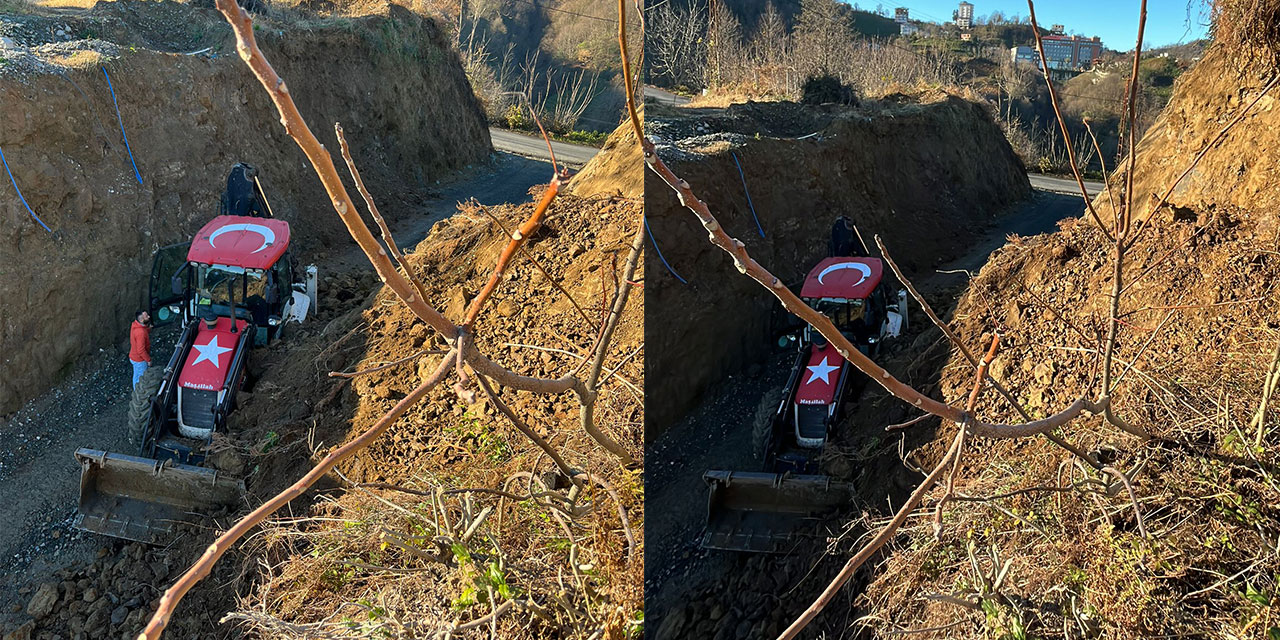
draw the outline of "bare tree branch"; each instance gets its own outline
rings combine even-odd
[[[876,233],[875,240],[882,255],[898,279],[907,289],[933,323],[937,326],[973,367],[979,368],[979,362],[951,328],[937,316],[932,308],[907,278],[890,255],[881,237]],[[1046,432],[1045,436],[1056,445],[1081,458],[1096,469],[1101,469],[1101,464],[1087,453],[1051,432]],[[1002,383],[988,373],[987,378],[993,386],[1019,414],[1024,421],[1032,421],[1031,416]]]
[[[408,408],[414,405],[447,376],[453,360],[453,352],[449,352],[432,374],[398,403],[371,427],[348,443],[330,453],[298,481],[237,521],[229,530],[219,536],[202,555],[162,596],[155,611],[138,640],[158,640],[169,621],[176,606],[193,586],[209,574],[213,566],[231,546],[271,514],[299,496],[341,462],[368,446],[397,421]]]

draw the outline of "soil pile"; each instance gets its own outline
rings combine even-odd
[[[920,104],[900,96],[893,101],[850,108],[779,103],[749,103],[721,109],[664,109],[650,105],[647,126],[664,159],[680,177],[686,179],[731,234],[746,244],[752,255],[786,283],[799,284],[811,264],[827,254],[832,223],[841,215],[849,216],[869,243],[874,233],[881,233],[910,274],[928,269],[958,255],[1000,209],[1031,194],[1025,170],[983,107],[951,96]],[[677,321],[650,332],[652,347],[648,361],[651,392],[664,401],[650,408],[648,438],[653,438],[692,406],[711,383],[746,367],[771,340],[771,316],[777,312],[776,298],[735,271],[727,255],[709,243],[696,220],[656,176],[645,175],[646,217],[658,250],[683,283],[658,260],[649,262],[647,299],[654,309]]]
[[[88,11],[56,16],[0,16],[0,99],[0,148],[25,201],[51,231],[44,230],[14,193],[6,175],[0,204],[0,296],[7,301],[4,327],[0,329],[0,414],[8,413],[48,385],[80,355],[122,343],[132,312],[142,304],[154,249],[187,239],[216,213],[229,168],[238,160],[257,165],[274,215],[291,222],[299,264],[318,258],[329,244],[345,237],[315,176],[283,129],[265,91],[235,54],[230,29],[216,12],[181,3],[125,2],[100,3]],[[369,188],[382,195],[385,215],[395,218],[411,210],[438,174],[485,158],[489,150],[487,127],[445,33],[434,23],[394,6],[388,16],[339,20],[258,21],[257,37],[313,128],[332,147],[331,123],[342,121]],[[129,142],[122,139],[112,93]],[[395,83],[375,80],[394,73]]]
[[[600,153],[596,154],[572,179],[569,186],[572,192],[580,197],[604,196],[617,194],[629,198],[641,198],[644,194],[644,175],[647,170],[631,124],[627,121],[616,129],[607,139]]]
[[[1274,612],[1278,573],[1272,543],[1280,526],[1280,492],[1273,481],[1278,450],[1275,407],[1255,423],[1266,374],[1280,339],[1280,259],[1279,184],[1275,178],[1280,117],[1266,96],[1173,192],[1171,207],[1156,213],[1149,233],[1129,252],[1115,372],[1125,372],[1112,396],[1117,413],[1157,437],[1144,443],[1094,418],[1071,423],[1061,433],[1112,467],[1131,474],[1135,503],[1115,480],[1087,469],[1043,438],[974,442],[957,479],[957,490],[974,500],[950,503],[939,540],[923,517],[908,527],[858,603],[878,633],[936,628],[913,637],[1143,637],[1157,635],[1242,637],[1280,633]],[[975,351],[998,331],[1002,348],[992,369],[1035,418],[1057,412],[1080,396],[1095,397],[1112,284],[1111,244],[1093,224],[1083,220],[1064,225],[1063,232],[1015,241],[999,252],[972,283],[954,313],[959,334]],[[1178,81],[1172,101],[1140,145],[1134,176],[1138,203],[1169,188],[1205,144],[1261,92],[1262,79],[1276,72],[1270,65],[1238,65],[1221,47]],[[970,367],[954,357],[942,377],[943,396],[958,403],[973,383]],[[1015,411],[989,391],[978,407],[984,420],[1019,422]],[[955,426],[945,425],[934,444],[911,457],[928,469],[939,457]],[[953,594],[981,604],[981,611],[922,596],[931,593]]]
[[[490,613],[481,585],[511,590],[503,598],[532,599],[554,613],[559,597],[620,632],[641,611],[642,497],[638,472],[622,467],[579,428],[577,404],[572,395],[546,396],[502,390],[501,397],[530,427],[564,453],[570,464],[600,478],[587,516],[576,518],[569,534],[543,508],[479,494],[451,498],[449,519],[489,506],[497,509],[462,554],[454,547],[455,568],[424,562],[408,552],[387,551],[387,535],[415,539],[434,517],[424,512],[425,498],[394,491],[362,489],[322,502],[315,515],[340,516],[363,523],[354,527],[317,519],[255,543],[273,567],[239,608],[268,637],[276,619],[291,623],[319,623],[352,613],[351,602],[381,602],[383,628],[401,633],[437,630]],[[363,314],[337,319],[323,337],[268,361],[262,384],[235,419],[246,442],[273,442],[296,453],[272,457],[261,465],[262,478],[296,478],[303,470],[298,454],[317,442],[313,459],[369,427],[435,367],[440,356],[422,354],[443,344],[385,289],[374,296]],[[593,343],[641,211],[637,202],[563,196],[553,203],[552,218],[525,247],[546,272],[518,256],[475,329],[475,342],[497,362],[527,376],[558,377],[576,369]],[[554,469],[537,448],[516,431],[489,401],[468,406],[444,385],[411,410],[376,443],[339,468],[354,483],[382,483],[414,489],[505,488],[520,494],[531,480],[509,481],[533,470],[535,476]],[[458,216],[440,223],[409,259],[448,318],[460,321],[471,298],[482,287],[509,236],[477,209],[465,208]],[[600,426],[637,458],[641,457],[643,305],[635,291],[606,358],[606,371],[618,368],[602,391],[596,417]],[[498,618],[499,634],[566,637],[574,625],[565,620],[527,625],[523,614]],[[491,208],[507,229],[515,228],[532,206]],[[324,376],[329,369],[366,370],[395,362],[401,364],[347,381]],[[472,570],[481,555],[497,563],[478,584]],[[253,488],[260,498],[281,486],[273,479]],[[299,403],[301,418],[281,414],[280,407]],[[415,581],[384,568],[420,573]],[[557,587],[558,573],[575,578]]]

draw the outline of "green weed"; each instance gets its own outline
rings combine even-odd
[[[509,444],[501,434],[481,424],[479,418],[468,411],[462,417],[462,424],[446,428],[446,432],[452,434],[459,443],[469,443],[474,448],[473,452],[482,455],[492,461],[497,462],[503,462],[511,458],[512,452]]]

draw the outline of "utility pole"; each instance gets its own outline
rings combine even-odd
[[[716,0],[709,0],[708,5],[708,46],[710,50],[711,73],[710,84],[713,87],[720,85],[720,52],[719,47],[720,43],[716,40],[719,34],[717,22],[718,15],[716,3]]]

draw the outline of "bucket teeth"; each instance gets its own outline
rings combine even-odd
[[[166,544],[176,523],[197,520],[200,512],[239,504],[245,491],[243,480],[225,476],[212,469],[88,449],[79,449],[74,453],[82,468],[79,504],[73,524],[77,529],[150,544]]]
[[[802,538],[814,536],[814,528],[834,510],[852,502],[852,488],[850,484],[834,481],[827,476],[711,470],[703,476],[710,489],[707,528],[703,540],[703,547],[724,550],[775,553],[786,552]]]

